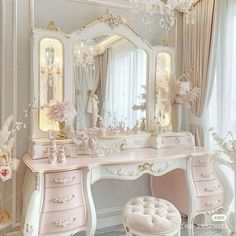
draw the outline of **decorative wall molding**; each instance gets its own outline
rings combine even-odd
[[[18,91],[18,58],[18,33],[18,21],[17,23],[18,15],[18,0],[13,0],[12,13],[12,38],[13,36],[12,45],[12,56],[13,84],[13,104],[13,113],[14,121],[13,120],[14,124],[18,118]],[[17,178],[16,173],[13,174],[12,185],[13,198],[12,201],[12,211],[13,226],[14,228],[17,224],[16,220],[17,214],[17,201],[16,196],[17,182]],[[17,154],[17,142],[15,142],[13,149],[13,154],[16,158]]]
[[[0,28],[2,37],[1,38],[1,43],[0,47],[1,47],[0,51],[1,53],[0,57],[1,67],[0,66],[1,72],[1,78],[2,78],[0,82],[0,104],[1,102],[0,109],[0,127],[1,125],[1,124],[5,118],[5,89],[3,89],[5,86],[5,36],[6,24],[5,20],[6,14],[5,0],[4,0],[0,2],[1,7],[0,8],[1,10],[0,15],[1,19],[0,20],[1,24]]]
[[[83,3],[99,5],[107,7],[110,7],[124,9],[131,9],[132,7],[131,3],[127,0],[117,0],[113,1],[107,0],[69,0],[71,1]]]

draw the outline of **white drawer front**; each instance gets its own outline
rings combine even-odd
[[[59,187],[68,186],[80,183],[82,183],[82,170],[72,170],[74,171],[61,172],[53,173],[49,173],[45,174],[45,186],[46,188],[55,187]]]
[[[71,210],[55,212],[45,213],[43,213],[41,217],[40,234],[47,234],[52,233],[50,234],[57,233],[61,233],[65,231],[71,230],[75,228],[84,226],[86,223],[86,213],[84,207],[79,207]]]
[[[192,167],[192,171],[194,180],[197,181],[204,181],[213,180],[217,178],[217,175],[215,170],[213,166],[211,165],[203,167]]]
[[[222,206],[223,206],[224,202],[224,194],[223,193],[216,195],[212,196],[204,197],[197,198],[197,211],[199,212],[210,211],[218,208]]]
[[[224,191],[223,187],[221,183],[217,178],[216,180],[208,181],[195,182],[196,192],[197,192],[197,196],[201,197],[202,196],[210,196],[215,195],[221,193],[225,192]]]
[[[175,160],[170,160],[168,161],[162,161],[155,163],[148,162],[140,163],[136,163],[121,165],[108,165],[101,167],[98,168],[97,171],[94,169],[92,178],[92,182],[94,182],[99,179],[134,179],[139,177],[146,173],[153,175],[158,176],[162,175],[174,169],[176,164]]]
[[[76,184],[78,185],[72,185],[67,187],[53,188],[47,188],[45,189],[44,200],[43,212],[57,211],[61,211],[71,209],[80,206],[84,206],[84,202],[82,185],[80,184]]]

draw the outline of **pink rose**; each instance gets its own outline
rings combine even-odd
[[[6,166],[1,166],[0,169],[0,178],[3,182],[8,180],[12,178],[12,169],[10,167]]]

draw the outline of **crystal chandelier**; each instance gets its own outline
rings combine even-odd
[[[175,25],[176,19],[174,12],[175,9],[186,14],[186,22],[187,24],[191,23],[194,24],[195,18],[195,12],[193,8],[193,6],[194,0],[165,0],[167,1],[159,0],[128,0],[133,4],[134,8],[133,8],[135,12],[142,12],[143,14],[143,20],[146,25],[150,25],[153,24],[153,16],[158,13],[161,17],[159,24],[161,25],[159,26],[167,31],[168,31]]]
[[[73,55],[75,65],[78,65],[82,67],[85,71],[94,70],[95,68],[95,61],[93,53],[93,48],[91,45],[80,42],[81,43],[77,44],[74,46]]]

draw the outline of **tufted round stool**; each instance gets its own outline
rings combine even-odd
[[[174,205],[167,201],[162,199],[155,198],[155,197],[146,196],[144,197],[140,197],[129,200],[125,206],[123,212],[123,223],[127,233],[127,235],[140,236],[169,236],[180,235],[181,216],[179,212]]]

